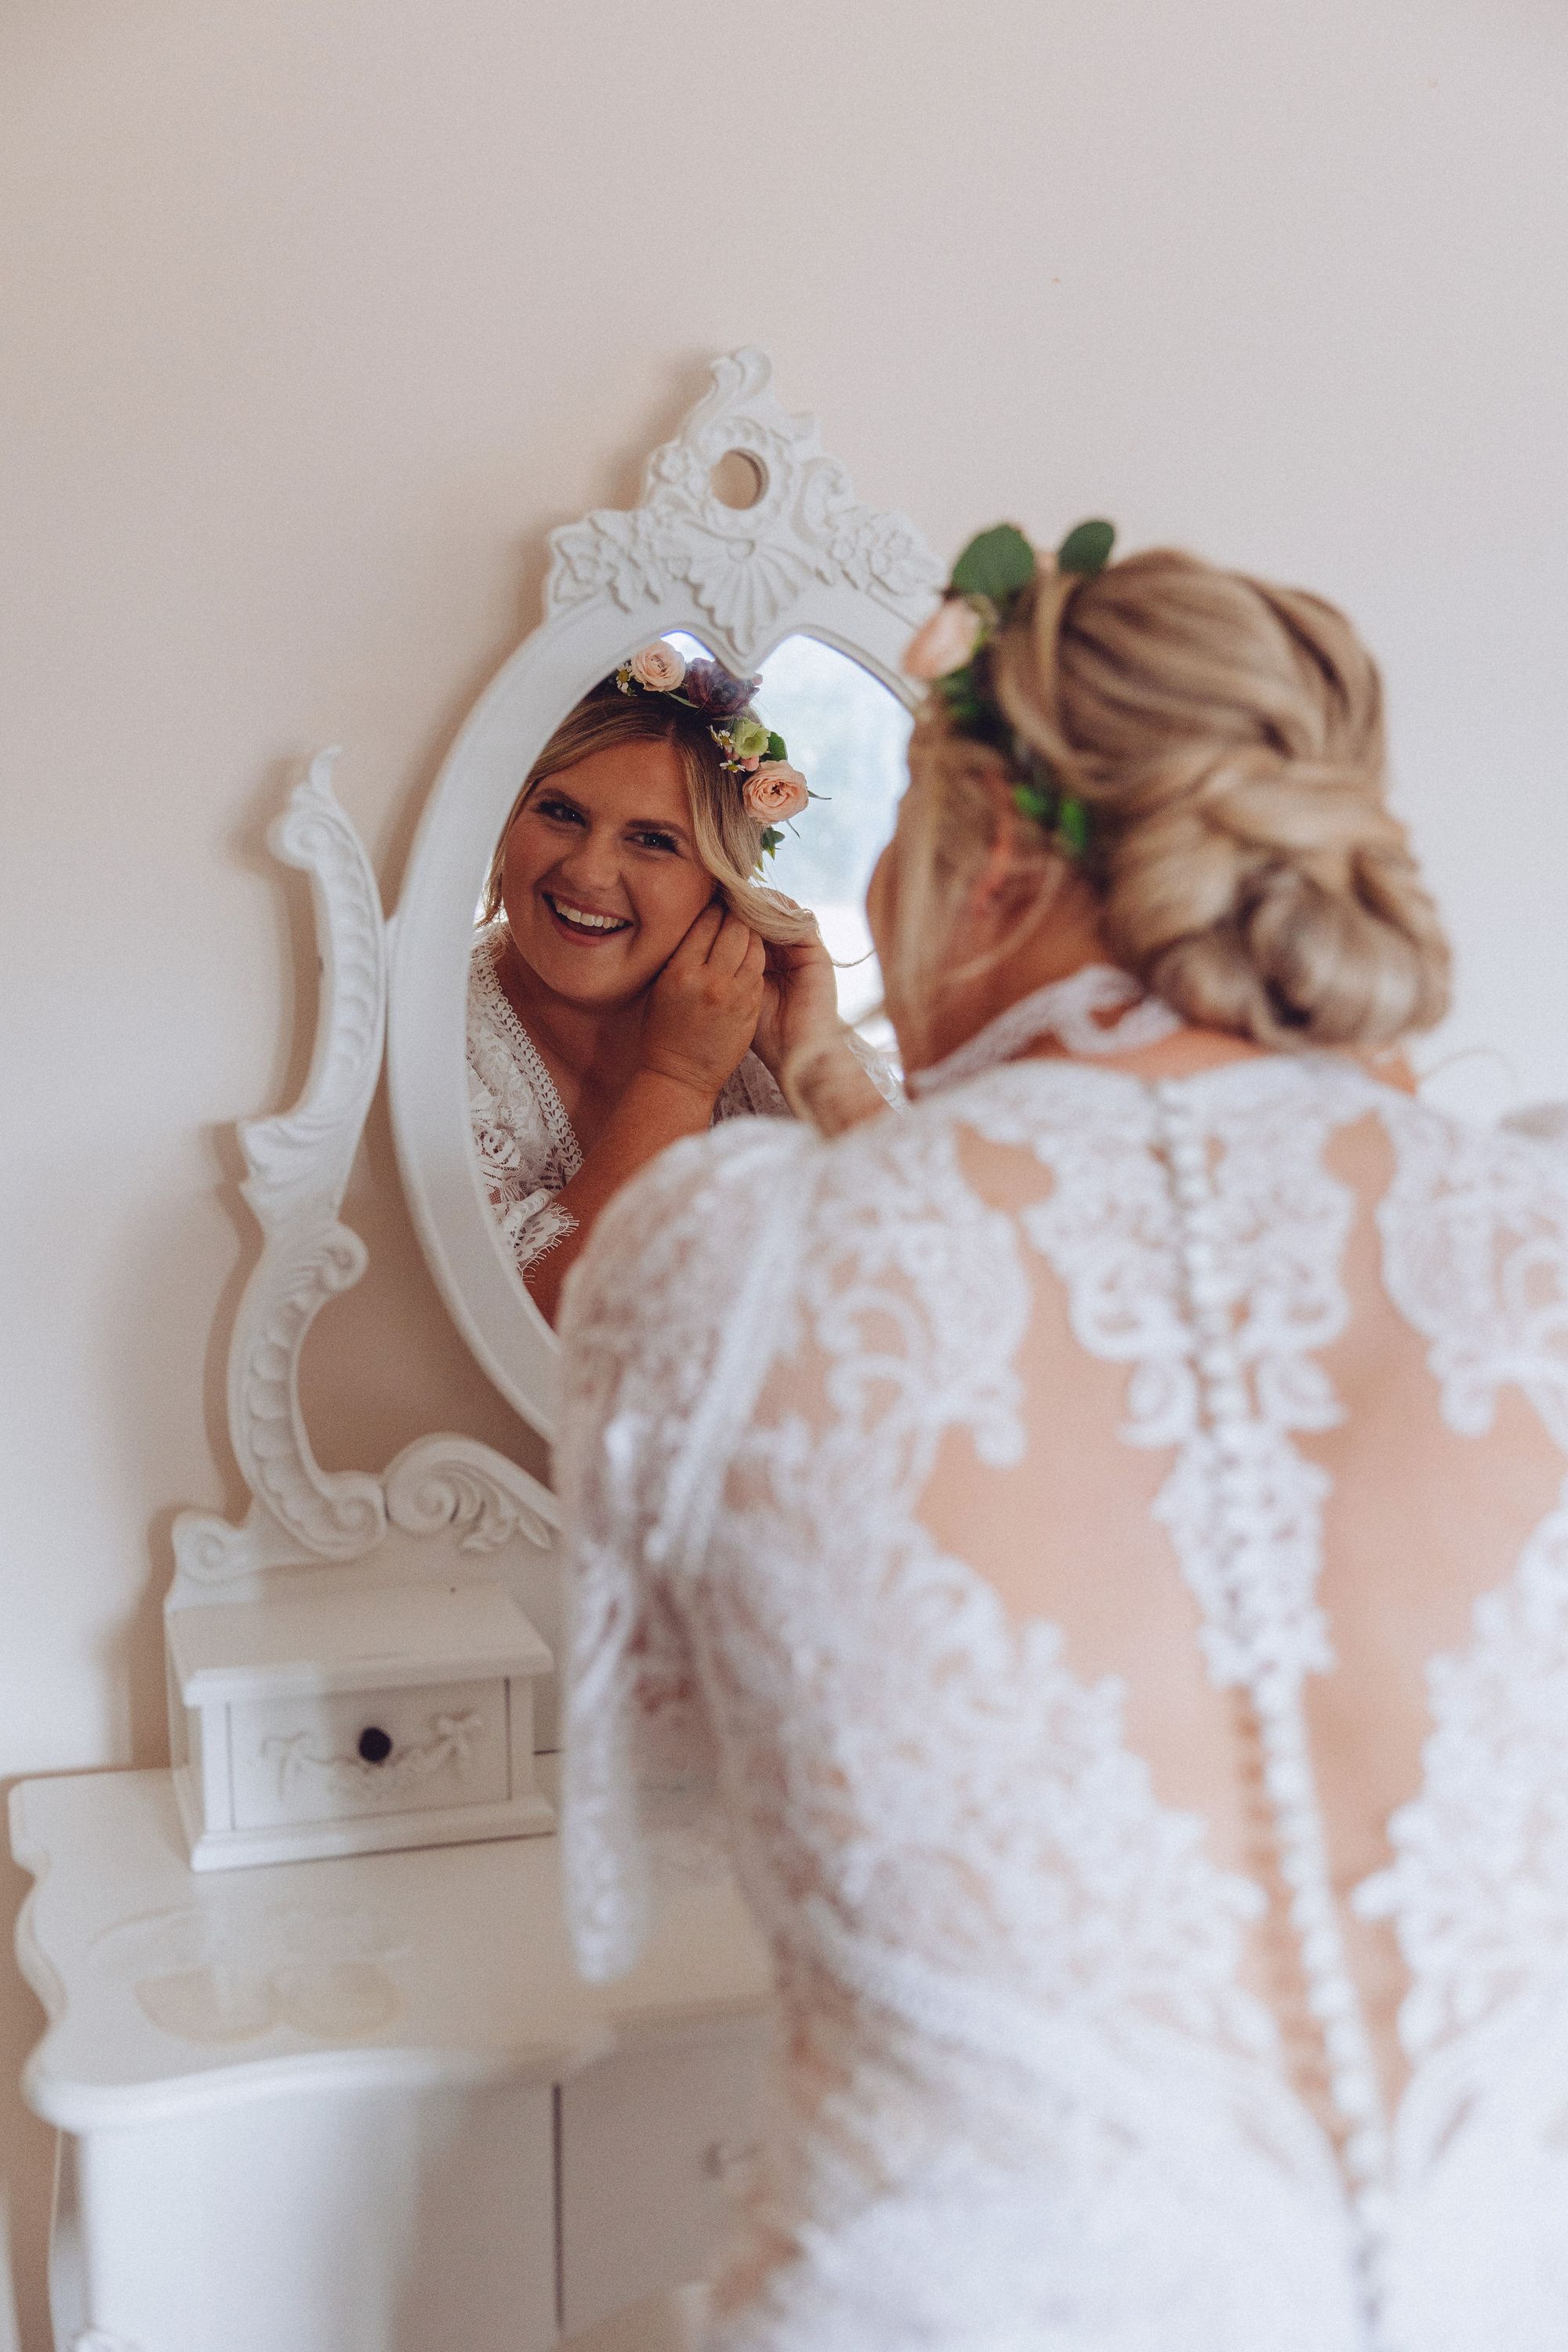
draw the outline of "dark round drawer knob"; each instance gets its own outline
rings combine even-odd
[[[357,1745],[360,1757],[369,1764],[378,1765],[385,1761],[392,1752],[394,1743],[392,1738],[382,1727],[373,1725],[362,1730]]]

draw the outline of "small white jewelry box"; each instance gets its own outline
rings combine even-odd
[[[328,1596],[178,1608],[166,1619],[172,1721],[176,1727],[175,1787],[194,1869],[203,1870],[536,1833],[553,1827],[553,1811],[534,1781],[533,1682],[553,1666],[551,1653],[516,1601],[498,1582],[388,1586]]]

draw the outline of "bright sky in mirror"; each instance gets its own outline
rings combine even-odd
[[[806,814],[787,829],[785,840],[767,866],[765,879],[814,910],[837,963],[840,1010],[846,1019],[858,1022],[880,1001],[881,984],[864,917],[864,894],[878,854],[891,833],[897,803],[906,781],[905,753],[912,721],[907,710],[879,681],[847,656],[812,637],[798,635],[788,637],[764,663],[755,701],[760,717],[787,740],[789,761],[805,775],[815,798]],[[671,632],[670,640],[690,659],[709,652],[689,635]]]

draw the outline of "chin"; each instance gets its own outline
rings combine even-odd
[[[598,970],[571,951],[563,954],[552,940],[529,940],[521,950],[537,979],[563,1001],[588,1008],[633,1003],[645,992],[655,975],[655,971],[644,972],[638,968],[644,960],[639,958],[637,967],[607,957]]]

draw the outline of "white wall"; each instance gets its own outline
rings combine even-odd
[[[3,918],[5,1543],[0,1581],[0,1775],[161,1759],[157,1611],[174,1506],[237,1502],[221,1423],[222,1327],[252,1253],[227,1124],[285,1100],[303,1068],[292,1025],[311,982],[302,887],[280,886],[259,845],[292,758],[341,739],[340,786],[394,893],[420,795],[467,700],[532,618],[543,530],[587,506],[633,498],[641,457],[700,391],[707,354],[753,339],[773,351],[785,400],[816,409],[865,498],[908,508],[940,549],[1005,513],[1050,540],[1084,513],[1324,589],[1350,606],[1386,661],[1403,796],[1461,949],[1454,1044],[1508,1055],[1458,1075],[1489,1105],[1568,1090],[1564,464],[1567,27],[1553,0],[679,0],[664,13],[624,0],[282,0],[241,8],[187,0],[10,0],[0,35],[0,644],[5,667]],[[372,1275],[318,1327],[309,1366],[312,1424],[329,1464],[376,1463],[428,1425],[515,1437],[443,1320],[395,1201],[385,1124],[377,1118],[347,1212],[374,1246]],[[44,2137],[0,2087],[27,2352],[40,2352]],[[0,1967],[0,2074],[9,2084],[40,2023],[32,1998]]]

